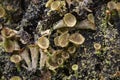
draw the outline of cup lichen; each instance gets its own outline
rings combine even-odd
[[[42,36],[38,39],[37,44],[41,49],[47,49],[48,48],[50,43],[49,42],[48,38],[47,38],[43,36]]]
[[[95,50],[100,50],[101,48],[101,44],[99,43],[94,43],[94,46]]]
[[[5,17],[6,13],[5,9],[1,6],[0,7],[0,18]]]
[[[9,79],[12,80],[22,80],[20,76],[13,76]]]
[[[2,36],[5,38],[11,38],[15,36],[16,35],[16,31],[13,30],[9,28],[3,28],[1,31]]]
[[[76,17],[72,14],[70,13],[68,13],[64,15],[63,19],[65,23],[68,27],[74,27],[75,26],[77,21]]]
[[[6,52],[10,52],[10,53],[14,51],[15,47],[14,42],[12,40],[8,39],[4,39],[3,42],[3,48],[4,48]]]
[[[31,58],[32,62],[31,60],[32,68],[35,69],[37,68],[38,57],[39,53],[39,49],[37,45],[33,44],[32,44],[28,46],[30,50]]]
[[[61,2],[59,1],[53,1],[50,6],[51,10],[58,10],[59,11],[61,6]]]
[[[61,28],[66,27],[70,28],[75,26],[77,22],[77,21],[76,17],[72,14],[70,13],[66,13],[63,18],[63,19],[57,22],[53,27],[54,30],[57,29]]]
[[[13,55],[10,57],[10,61],[16,64],[17,63],[19,63],[22,59],[20,55]]]
[[[70,56],[68,52],[67,51],[63,51],[61,54],[62,58],[65,60],[69,58]]]
[[[59,46],[64,47],[66,47],[69,43],[69,34],[70,33],[66,32],[62,34],[61,34],[58,39],[58,42]]]
[[[92,13],[90,15],[89,13],[87,17],[90,22],[94,24],[95,22],[94,21],[94,17]]]
[[[80,33],[74,33],[70,35],[69,40],[69,41],[73,43],[73,44],[80,45],[84,43],[85,39]]]
[[[68,47],[67,51],[71,54],[75,53],[76,49],[76,47],[72,45],[73,46]]]

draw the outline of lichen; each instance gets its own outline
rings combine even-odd
[[[120,16],[119,1],[117,0],[59,0],[18,0],[20,1],[12,0],[0,0],[0,33],[0,80],[9,80],[13,77],[18,77],[24,80],[82,80],[110,80],[119,80],[120,74],[119,67],[120,39],[120,31],[119,27],[120,23]]]

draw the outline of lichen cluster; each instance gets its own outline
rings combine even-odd
[[[0,57],[1,61],[0,62],[0,80],[58,80],[105,80],[110,79],[114,80],[119,80],[120,74],[119,66],[120,40],[120,33],[119,29],[120,21],[120,3],[116,0],[101,1],[97,0],[29,0],[18,0],[20,1],[12,0],[14,1],[8,0],[0,0]]]

